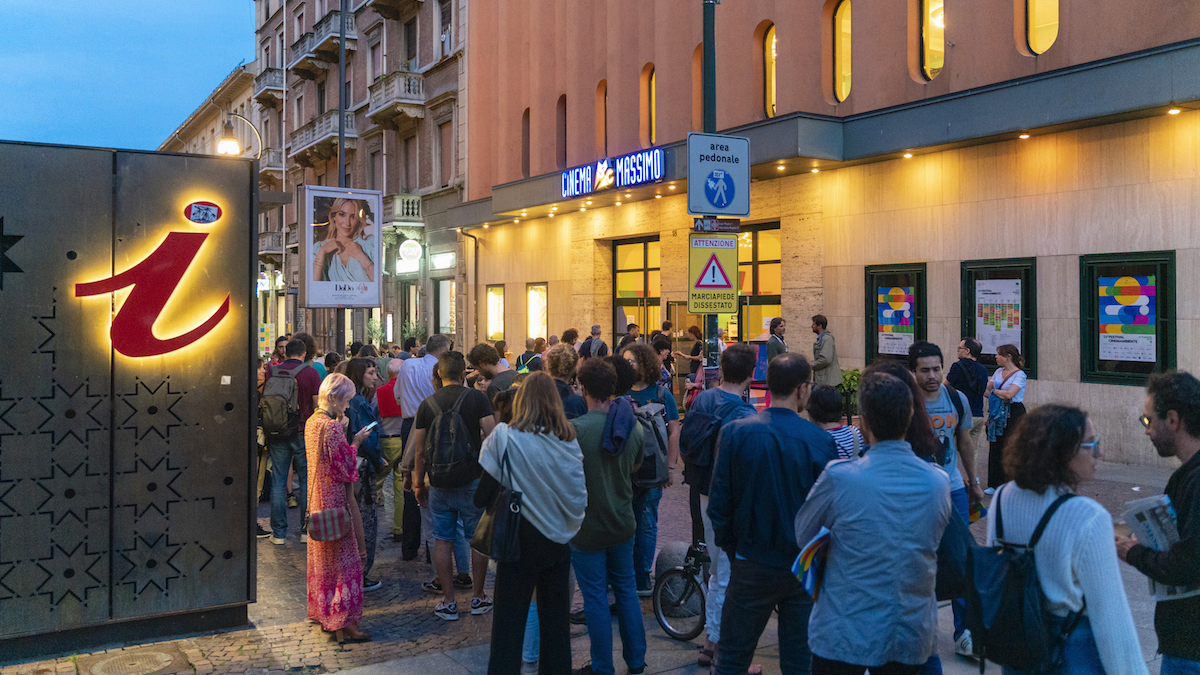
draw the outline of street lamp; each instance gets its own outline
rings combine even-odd
[[[217,148],[218,154],[227,155],[237,155],[241,154],[241,148],[234,134],[233,126],[231,121],[227,120],[224,125],[223,130],[223,134]],[[237,118],[245,122],[254,132],[259,144],[256,159],[261,158],[262,146],[262,139],[261,135],[255,126],[245,117],[235,113],[226,113],[231,117]]]

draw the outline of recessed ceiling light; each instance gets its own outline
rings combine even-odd
[[[626,198],[630,198],[632,196],[631,193],[626,193],[625,196]]]
[[[461,233],[462,232],[462,228],[460,227],[459,227],[454,230],[459,233]]]
[[[553,212],[548,214],[549,217],[553,217],[556,215]]]
[[[779,165],[775,168],[780,171],[783,171],[787,168],[783,165]]]
[[[614,205],[618,206],[622,205],[622,202],[620,201],[618,201],[614,203],[616,204]]]
[[[655,196],[656,199],[661,199],[662,197],[662,195],[660,194],[656,195]]]
[[[489,224],[485,223],[483,226],[484,229],[488,229],[489,228]]]
[[[592,203],[592,201],[591,200],[587,200],[586,203],[586,205],[591,205]]]
[[[555,211],[559,209],[558,208],[557,206],[553,206],[551,209],[551,211]]]
[[[913,154],[911,153],[906,153],[902,156],[906,159],[909,159],[913,157]]]
[[[521,221],[518,219],[514,219],[513,221],[514,223],[518,223]]]
[[[669,187],[670,190],[675,190],[677,186],[671,185]]]
[[[581,212],[586,211],[586,207],[581,207],[580,210]]]
[[[1019,139],[1025,140],[1030,138],[1030,134],[1026,133],[1024,133],[1019,135]]]
[[[820,171],[821,170],[817,168],[813,168],[812,170],[811,168],[811,173],[819,173]]]
[[[525,217],[527,214],[524,210],[521,214],[522,217]]]
[[[1183,111],[1179,107],[1173,106],[1167,110],[1168,114],[1173,115],[1178,115]]]

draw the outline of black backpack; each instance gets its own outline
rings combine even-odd
[[[967,584],[965,622],[972,635],[982,674],[987,658],[1006,668],[1034,674],[1047,672],[1062,664],[1062,645],[1080,622],[1082,611],[1068,615],[1057,635],[1050,633],[1045,610],[1045,597],[1039,582],[1035,561],[1035,546],[1057,509],[1075,494],[1063,494],[1046,510],[1027,544],[1015,544],[1004,541],[1001,511],[1001,490],[997,491],[993,504],[997,545],[992,547],[973,547],[967,552]]]
[[[429,428],[425,443],[426,463],[430,484],[435,487],[444,488],[462,487],[472,482],[477,476],[478,459],[474,455],[470,429],[461,413],[461,407],[472,390],[464,389],[450,409],[443,411],[433,395],[426,400],[433,409],[435,416]]]
[[[719,433],[731,408],[737,406],[736,402],[724,401],[711,413],[696,411],[694,406],[684,417],[681,428],[680,439],[681,456],[689,463],[702,467],[710,466],[715,455]]]
[[[300,416],[299,407],[297,373],[307,366],[302,365],[298,368],[291,370],[283,368],[279,364],[269,367],[269,378],[264,386],[264,390],[259,402],[259,412],[265,438],[269,442],[281,442],[293,439],[300,433]]]

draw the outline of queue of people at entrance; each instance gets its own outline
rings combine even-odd
[[[471,616],[494,612],[490,673],[563,672],[570,668],[569,622],[585,622],[592,645],[588,672],[614,673],[610,612],[616,616],[628,672],[645,670],[646,640],[638,597],[650,594],[661,493],[682,478],[694,498],[693,537],[709,546],[706,634],[696,662],[718,673],[753,673],[755,646],[771,614],[778,615],[782,672],[938,672],[936,602],[943,572],[955,566],[942,557],[946,539],[981,515],[988,517],[986,546],[1037,541],[1034,573],[1059,672],[1147,672],[1117,564],[1121,559],[1163,584],[1200,586],[1200,477],[1194,457],[1200,446],[1200,382],[1182,371],[1151,377],[1142,423],[1157,450],[1184,463],[1166,489],[1175,507],[1181,542],[1160,552],[1127,537],[1114,538],[1112,520],[1097,502],[1075,494],[1094,475],[1102,441],[1085,412],[1065,404],[1024,410],[1025,379],[1016,347],[1001,346],[996,373],[988,377],[973,338],[960,340],[957,359],[946,372],[942,349],[923,340],[912,344],[906,362],[880,361],[861,374],[858,425],[843,424],[840,393],[817,379],[837,362],[833,337],[818,314],[813,359],[787,351],[784,321],[770,327],[777,352],[767,365],[768,406],[759,412],[744,399],[759,360],[755,349],[739,342],[720,353],[718,386],[699,392],[682,418],[670,387],[660,384],[667,358],[681,353],[634,340],[610,355],[595,326],[584,351],[575,333],[537,354],[543,368],[525,374],[503,364],[498,349],[482,343],[463,355],[443,336],[432,336],[421,357],[387,361],[388,382],[377,385],[375,358],[351,358],[312,389],[303,339],[285,344],[286,360],[267,369],[262,399],[276,396],[289,370],[298,398],[314,396],[302,433],[303,457],[271,427],[268,444],[274,467],[293,465],[306,479],[299,487],[312,514],[344,513],[350,527],[341,538],[309,540],[309,616],[343,640],[371,639],[358,625],[373,555],[376,491],[366,488],[399,466],[392,487],[413,496],[413,507],[396,491],[393,535],[399,541],[417,540],[404,559],[414,559],[424,531],[437,576],[424,587],[442,596],[433,613],[445,621],[459,620],[457,590],[469,590]],[[968,589],[952,596],[954,652],[965,657],[985,656],[1016,673],[1021,650],[997,623],[981,623],[979,605],[995,600],[966,580]],[[1196,595],[1159,602],[1162,673],[1194,672],[1200,661],[1190,636],[1200,621]],[[827,537],[819,594],[794,569],[803,547]],[[978,480],[974,449],[982,434],[989,435],[988,490]],[[488,559],[497,561],[493,597],[485,591]],[[582,617],[569,612],[576,585],[583,598]]]

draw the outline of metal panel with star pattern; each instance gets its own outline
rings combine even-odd
[[[0,338],[11,356],[0,368],[0,640],[248,603],[253,597],[249,494],[253,395],[249,306],[253,285],[254,164],[241,160],[6,143],[0,147],[0,266]]]

